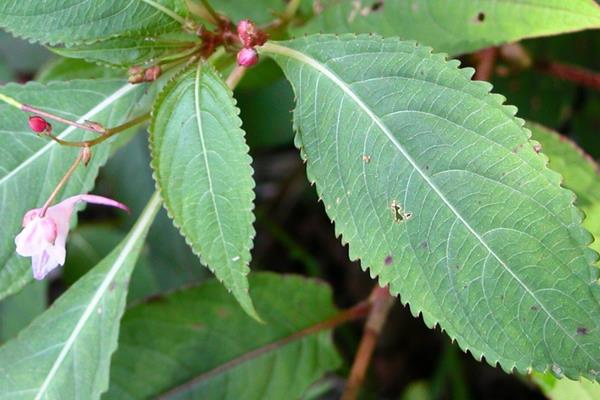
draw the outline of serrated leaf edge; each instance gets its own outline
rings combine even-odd
[[[159,192],[163,201],[163,206],[174,226],[179,232],[194,254],[199,258],[200,262],[208,268],[219,282],[226,288],[228,292],[232,293],[231,289],[217,276],[215,268],[204,261],[201,249],[188,238],[184,231],[182,226],[178,223],[168,204],[167,196],[164,196],[158,175],[158,170],[156,152],[153,145],[153,140],[155,129],[155,118],[159,108],[163,101],[184,76],[193,72],[198,67],[194,65],[183,70],[176,75],[169,81],[158,95],[154,103],[151,113],[151,123],[149,129],[150,134],[149,139],[149,147],[151,154],[151,162],[152,174],[156,188]],[[202,68],[209,68],[219,78],[231,99],[236,113],[235,117],[239,132],[245,139],[245,131],[241,129],[242,121],[239,116],[240,112],[235,98],[232,91],[223,81],[221,75],[209,62],[199,61],[202,65]],[[251,179],[252,205],[250,209],[246,210],[250,216],[250,238],[248,247],[246,250],[250,253],[253,247],[253,240],[256,234],[254,226],[256,218],[254,212],[255,190],[255,180]],[[249,293],[249,289],[246,287],[249,303],[251,308],[248,309],[240,304],[248,314],[261,323],[262,320],[256,311]],[[250,176],[254,176],[254,170],[251,165],[252,159],[249,153],[249,147],[245,143],[247,165]],[[246,277],[250,272],[249,261],[245,263],[243,274]]]
[[[531,151],[537,142],[531,139],[532,132],[525,126],[525,121],[517,116],[517,107],[505,104],[507,98],[500,94],[492,93],[493,86],[490,82],[472,80],[475,70],[469,67],[460,68],[460,60],[448,60],[449,56],[445,53],[434,53],[433,48],[421,45],[415,41],[411,40],[403,42],[412,44],[415,49],[419,48],[439,60],[447,63],[449,67],[458,70],[471,84],[480,86],[493,99],[497,106],[525,132],[525,140],[523,144],[528,144],[527,149]],[[484,360],[493,367],[500,366],[506,373],[512,373],[516,370],[520,372],[530,373],[533,369],[532,364],[522,369],[517,368],[516,361],[486,358],[482,350],[471,348],[440,326],[440,329],[448,335],[453,343],[456,342],[462,351],[471,353],[476,360],[480,361]],[[540,153],[545,168],[544,173],[549,182],[557,185],[563,190],[570,194],[572,208],[576,210],[580,232],[588,238],[587,246],[594,241],[594,237],[581,225],[586,215],[575,206],[576,194],[563,186],[563,179],[561,175],[548,167],[549,159],[545,154]],[[542,373],[551,372],[559,378],[566,377],[577,380],[582,376],[596,381],[600,375],[600,371],[591,370],[584,373],[575,372],[570,369],[566,370],[555,364],[547,364]],[[402,41],[396,37],[385,38],[376,34],[334,34],[327,34],[305,35],[303,37],[316,36],[323,38],[334,38],[342,40],[369,38],[384,41]],[[417,317],[421,316],[427,327],[433,329],[440,325],[438,321],[425,315],[422,310],[415,307],[402,299],[400,293],[391,293],[399,297],[400,301],[404,306],[408,306],[413,316]],[[387,286],[390,282],[381,280],[368,264],[364,266],[361,258],[349,251],[349,260],[354,261],[360,261],[361,268],[368,273],[372,279],[377,279],[381,287]],[[303,150],[302,134],[294,117],[293,124],[293,129],[295,133],[294,143],[301,153],[303,161],[307,161],[306,155]],[[335,228],[335,235],[345,247],[349,244],[338,229],[335,219],[330,218]],[[600,255],[592,249],[586,246],[585,250],[594,254],[594,263],[598,261]],[[312,177],[307,167],[307,178],[311,185],[316,185],[316,180]],[[323,202],[326,210],[328,206],[319,194],[319,201]],[[258,51],[268,56],[269,55],[263,48]],[[589,283],[591,285],[599,285],[598,280]],[[296,102],[295,88],[292,84]],[[592,262],[589,268],[595,268]]]

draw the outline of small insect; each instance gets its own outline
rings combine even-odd
[[[412,213],[404,211],[401,205],[395,200],[393,200],[390,206],[391,211],[393,220],[395,223],[399,223],[409,219],[412,217]]]

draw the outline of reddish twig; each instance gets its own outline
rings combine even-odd
[[[537,61],[534,65],[537,70],[548,75],[552,76],[575,83],[581,86],[587,87],[595,90],[600,91],[600,73],[596,72],[576,66],[552,61]]]
[[[374,350],[380,333],[393,304],[395,300],[390,294],[387,288],[382,288],[376,285],[371,294],[369,300],[372,305],[372,307],[365,325],[364,333],[354,360],[350,375],[348,379],[346,387],[341,399],[344,400],[356,400],[361,386],[364,379]]]
[[[476,53],[476,57],[478,60],[474,77],[475,80],[489,81],[493,75],[498,49],[494,47],[492,47],[480,51]]]
[[[189,381],[166,392],[159,396],[158,399],[167,399],[179,397],[182,393],[186,393],[194,387],[201,384],[209,379],[222,374],[242,364],[274,351],[286,345],[299,340],[307,336],[316,334],[323,331],[332,329],[345,323],[365,317],[369,312],[372,304],[368,301],[363,301],[349,309],[342,311],[328,320],[323,321],[283,338],[265,345],[238,357],[200,375]]]

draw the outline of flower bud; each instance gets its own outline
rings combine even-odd
[[[247,19],[240,21],[237,26],[238,35],[244,47],[253,47],[253,38],[256,28],[255,24],[251,21]]]
[[[50,133],[52,129],[52,127],[44,118],[37,116],[33,116],[29,117],[29,125],[32,131],[38,133]]]
[[[162,71],[160,66],[158,64],[147,69],[144,74],[144,79],[145,81],[150,82],[154,81],[160,76]]]
[[[259,57],[257,51],[252,48],[243,48],[238,52],[237,57],[237,62],[239,66],[247,67],[251,67],[257,64]]]
[[[144,82],[144,74],[142,73],[138,73],[140,74],[134,74],[129,76],[128,81],[131,84],[135,84],[139,83]]]
[[[86,166],[88,165],[90,160],[91,160],[92,154],[91,148],[88,146],[86,146],[81,149],[82,159],[83,164]]]
[[[239,38],[242,43],[243,47],[248,48],[256,46],[262,46],[266,42],[267,38],[267,34],[261,30],[251,21],[246,19],[239,22],[237,26],[237,31]]]

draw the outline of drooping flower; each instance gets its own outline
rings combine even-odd
[[[80,202],[85,202],[115,207],[128,211],[126,206],[109,198],[93,195],[77,195],[69,198],[47,209],[44,216],[40,216],[42,208],[28,211],[23,218],[23,231],[15,238],[16,250],[19,255],[32,258],[32,267],[34,279],[40,280],[57,267],[64,265],[66,254],[66,242],[70,226],[70,221],[75,205]]]

